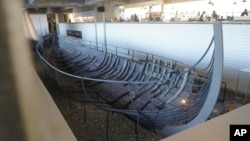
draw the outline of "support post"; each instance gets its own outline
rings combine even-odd
[[[103,12],[103,21],[104,35],[104,43],[106,51],[107,51],[107,46],[106,33],[106,23],[105,16],[105,12]]]
[[[95,12],[95,32],[96,46],[97,51],[98,49],[98,38],[97,25],[97,18],[96,9]]]

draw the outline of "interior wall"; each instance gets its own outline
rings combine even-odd
[[[48,25],[47,16],[46,14],[30,14],[30,17],[33,23],[33,26],[34,24],[36,30],[39,35],[45,35],[49,33]]]
[[[106,34],[107,44],[116,45],[120,47],[130,48],[136,50],[147,52],[158,55],[177,60],[190,65],[194,64],[201,56],[208,46],[213,34],[212,28],[212,24],[205,23],[195,24],[187,23],[189,24],[176,23],[172,24],[140,23],[106,23]],[[250,47],[250,24],[223,24],[224,44],[224,66],[223,79],[227,84],[229,89],[234,90],[236,85],[237,77],[239,70],[245,68],[249,67],[249,63],[250,58],[249,54],[250,50],[249,45]],[[60,35],[66,36],[66,30],[68,29],[82,31],[83,36],[83,40],[95,41],[96,40],[94,23],[65,24],[61,23],[59,25]],[[98,41],[104,43],[104,27],[102,23],[97,23],[97,35]],[[248,82],[247,76],[240,81],[244,82]],[[210,58],[206,58],[206,62],[208,62]]]
[[[197,24],[194,26],[191,24],[138,24],[134,23],[130,24],[124,23],[106,23],[106,27],[107,43],[110,44],[133,49],[152,53],[171,58],[178,60],[182,62],[187,62],[188,64],[192,64],[201,56],[190,57],[183,54],[188,54],[194,56],[197,52],[201,53],[205,50],[209,43],[212,37],[212,24]],[[92,23],[81,23],[69,24],[59,23],[59,29],[62,36],[66,36],[66,29],[74,30],[78,30],[82,31],[83,37],[84,40],[88,40],[95,41],[95,25]],[[101,23],[97,23],[98,41],[104,43],[104,36],[103,29],[104,25]],[[173,54],[173,52],[179,52],[179,54]],[[188,33],[183,35],[183,32]],[[194,38],[197,40],[194,43]],[[197,50],[194,53],[193,50]],[[205,36],[200,36],[202,34]]]

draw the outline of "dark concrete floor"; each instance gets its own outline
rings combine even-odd
[[[72,100],[64,93],[62,93],[61,89],[55,84],[53,80],[49,80],[46,76],[41,73],[39,73],[44,83],[67,122],[76,137],[78,141],[118,141],[116,140],[123,141],[156,141],[165,138],[164,136],[154,133],[140,126],[139,125],[139,130],[136,135],[136,123],[127,117],[123,115],[118,113],[114,113],[101,110],[89,103]],[[228,90],[224,91],[225,87],[224,88],[222,84],[222,89],[221,89],[217,104],[216,104],[215,108],[211,114],[209,120],[215,117],[225,113],[225,103],[231,102],[235,100],[235,94],[233,90]],[[81,95],[78,94],[74,96],[77,99],[82,99]]]
[[[114,113],[101,110],[95,107],[91,103],[82,102],[71,100],[66,94],[62,93],[60,89],[52,80],[48,80],[45,76],[40,73],[40,77],[41,77],[46,87],[50,93],[58,107],[78,141],[135,141],[139,140],[140,141],[156,141],[164,138],[164,136],[154,133],[140,126],[138,131],[136,134],[136,123],[127,117],[123,115],[118,113]]]
[[[45,85],[50,93],[61,112],[76,137],[78,141],[118,141],[116,140],[123,141],[154,141],[159,140],[165,138],[164,136],[154,133],[140,126],[138,131],[136,134],[136,123],[127,117],[123,115],[118,113],[114,113],[101,110],[95,107],[90,103],[71,100],[65,93],[62,93],[61,88],[57,86],[54,80],[48,79],[44,72],[39,72],[38,68],[38,72]],[[226,112],[225,107],[226,104],[235,101],[235,92],[232,90],[225,89],[225,85],[223,83],[222,85],[218,101],[214,109],[209,118],[211,119],[222,114]]]

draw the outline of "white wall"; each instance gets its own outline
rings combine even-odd
[[[213,34],[213,30],[212,24],[206,23],[173,23],[169,24],[155,23],[107,23],[106,26],[107,43],[121,47],[129,48],[143,51],[173,59],[192,65],[199,59],[207,47]],[[250,49],[250,24],[240,24],[223,24],[224,44],[224,73],[223,79],[228,85],[229,89],[235,89],[238,70],[250,66],[250,55],[249,57]],[[66,29],[77,30],[81,30],[83,34],[83,40],[88,40],[95,41],[95,27],[94,23],[65,24],[61,23],[59,26],[60,33],[62,36],[66,36]],[[98,41],[103,43],[104,41],[103,24],[97,23]],[[246,79],[241,81],[245,82],[248,80]],[[207,57],[206,61],[208,61]]]
[[[48,25],[47,16],[46,14],[30,14],[30,17],[36,30],[39,34],[40,35],[45,35],[49,33]]]
[[[94,16],[95,15],[95,11],[93,10],[89,11],[87,11],[75,13],[72,13],[72,16],[75,17],[83,17]]]
[[[107,43],[110,44],[142,51],[148,52],[166,57],[173,58],[183,62],[187,62],[188,64],[192,64],[201,56],[197,56],[197,52],[203,53],[212,37],[212,24],[197,24],[194,27],[193,24],[138,24],[134,23],[130,24],[124,23],[108,23],[106,25]],[[60,33],[62,36],[66,36],[66,29],[77,30],[82,30],[83,40],[88,40],[95,41],[95,25],[92,23],[88,23],[84,24],[80,23],[76,24],[68,24],[60,23],[59,26]],[[98,41],[104,43],[103,24],[97,23]],[[186,54],[197,57],[190,58]],[[181,52],[178,54],[173,54],[173,52]],[[187,33],[189,34],[183,34],[183,32]],[[190,45],[192,48],[190,49]],[[195,52],[192,50],[196,50]]]

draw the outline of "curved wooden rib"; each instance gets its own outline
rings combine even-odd
[[[191,127],[196,125],[207,120],[208,117],[213,109],[218,97],[219,92],[222,78],[223,66],[223,43],[222,26],[221,22],[220,22],[213,24],[214,34],[214,62],[211,86],[210,87],[208,94],[208,96],[202,108],[199,113],[192,121],[187,124],[179,126],[167,126],[161,130],[156,131],[167,136],[171,135],[184,130]]]
[[[165,62],[165,67],[161,62],[156,59],[139,63],[124,57],[120,57],[107,52],[102,56],[100,51],[95,51],[92,55],[88,56],[84,59],[80,58],[77,53],[72,57],[63,56],[60,60],[67,60],[65,61],[58,61],[58,66],[65,66],[65,71],[71,73],[67,76],[74,77],[72,74],[78,74],[80,75],[75,77],[78,79],[77,85],[71,88],[78,87],[89,90],[91,94],[94,91],[101,91],[98,95],[109,104],[112,104],[113,108],[100,107],[101,109],[114,111],[126,114],[135,120],[140,116],[140,123],[142,123],[146,126],[154,125],[158,132],[164,135],[170,135],[200,123],[206,120],[213,108],[217,99],[219,92],[222,73],[223,59],[223,50],[222,31],[221,23],[214,24],[214,33],[215,31],[213,66],[209,66],[214,70],[208,72],[207,77],[209,78],[203,85],[199,86],[198,93],[194,94],[192,85],[198,75],[193,71],[195,65],[182,72],[178,69],[175,61]],[[188,98],[192,104],[181,107],[180,100]],[[87,81],[86,88],[79,84],[83,81]],[[207,51],[197,63],[198,64],[207,53]],[[95,80],[85,78],[85,76],[95,78]],[[62,78],[66,76],[64,72],[64,76],[57,75]],[[78,63],[77,58],[83,61]],[[90,54],[88,51],[86,50],[86,54]],[[89,92],[83,92],[87,95]]]

